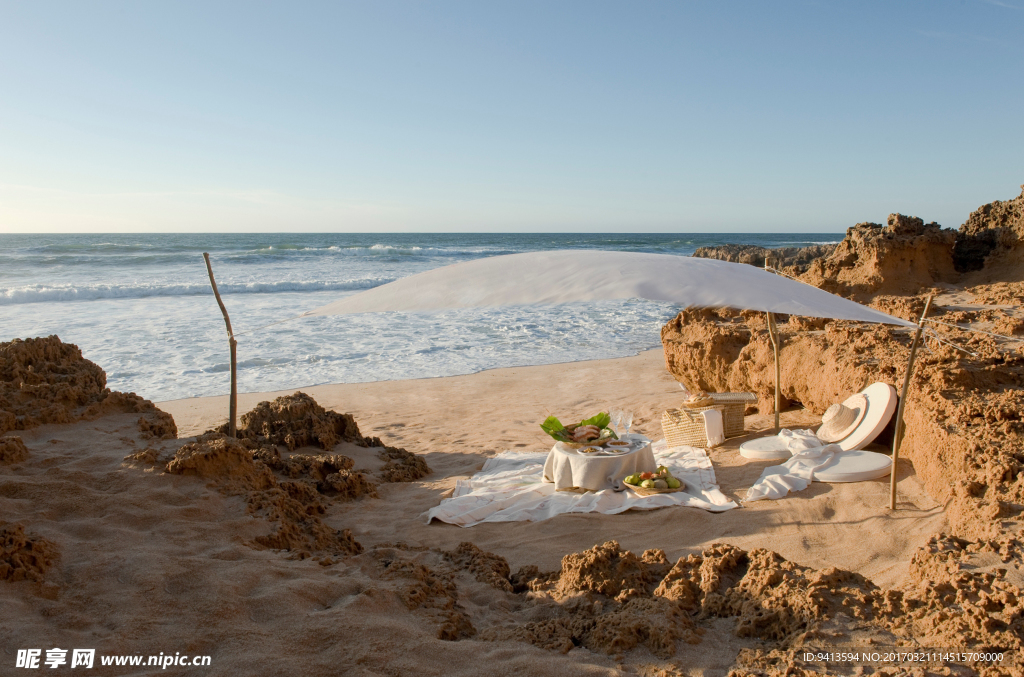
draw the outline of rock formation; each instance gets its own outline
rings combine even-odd
[[[694,253],[694,257],[709,258],[740,263],[744,263],[760,267],[764,266],[766,258],[770,258],[772,267],[795,267],[802,272],[813,260],[827,256],[833,252],[837,245],[833,244],[812,245],[804,247],[786,247],[771,249],[754,245],[729,244],[719,246],[698,248]]]
[[[911,460],[932,497],[949,502],[949,518],[954,535],[966,538],[999,538],[1005,536],[1004,520],[1019,513],[1018,505],[1024,502],[1024,458],[1019,451],[1024,443],[1024,355],[1021,344],[982,334],[963,332],[947,325],[975,326],[1013,337],[1024,326],[1024,316],[1017,310],[993,307],[969,310],[937,304],[928,316],[945,324],[931,326],[918,360],[905,416],[907,431],[901,455]],[[924,303],[923,290],[960,279],[963,269],[985,264],[963,274],[987,294],[1017,294],[1024,278],[1023,197],[990,204],[975,211],[957,233],[917,219],[892,214],[887,227],[863,223],[851,229],[842,243],[827,257],[814,261],[800,279],[907,319],[918,318]],[[800,405],[818,413],[876,380],[902,386],[911,335],[890,326],[780,316],[783,406]],[[774,374],[773,357],[762,313],[705,310],[682,312],[661,330],[667,369],[691,390],[755,392],[761,413],[773,411]],[[993,245],[980,254],[979,242]],[[938,342],[937,338],[959,345],[959,349]]]
[[[110,413],[141,413],[140,429],[151,436],[172,439],[178,435],[172,416],[155,407],[153,403],[134,394],[112,391],[106,388],[106,375],[99,366],[83,357],[77,345],[62,343],[57,336],[0,342],[0,434],[13,430],[25,430],[46,424],[60,424],[95,418]]]
[[[977,273],[968,277],[969,282],[975,284],[1003,281],[1019,282],[1024,279],[1024,270],[1020,264],[1024,259],[1024,184],[1021,195],[1011,200],[994,202],[983,206],[971,214],[959,230],[954,250],[954,262],[957,270],[964,273]]]
[[[378,437],[364,437],[352,415],[327,410],[306,393],[298,392],[277,398],[272,402],[262,401],[252,410],[241,417],[241,425],[236,432],[237,437],[263,446],[284,445],[290,452],[300,447],[316,445],[328,451],[341,442],[349,442],[362,447],[379,447],[378,457],[386,463],[377,474],[383,482],[411,482],[430,474],[430,469],[423,458],[401,448],[388,446]],[[294,464],[298,456],[294,455],[284,461],[285,465]],[[223,434],[227,432],[227,423],[215,431]],[[275,460],[262,459],[273,466]],[[282,463],[279,457],[276,463]]]
[[[922,219],[892,213],[888,218],[886,227],[875,223],[861,223],[848,230],[845,238],[830,255],[811,262],[800,279],[808,283],[834,293],[858,300],[866,300],[878,294],[897,294],[916,293],[939,283],[956,281],[958,275],[953,265],[952,253],[957,233],[933,223],[925,224]]]
[[[55,545],[40,537],[27,533],[23,525],[0,522],[0,581],[16,582],[26,580],[41,582],[58,556],[58,551]]]
[[[290,451],[302,446],[316,445],[327,451],[342,441],[362,443],[363,438],[352,415],[328,411],[307,394],[297,392],[290,395],[280,397],[271,402],[263,401],[241,417],[241,425],[236,432],[239,439],[250,439],[258,442],[286,446]],[[226,423],[218,431],[227,432]]]

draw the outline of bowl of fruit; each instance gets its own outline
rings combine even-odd
[[[666,466],[659,466],[656,472],[649,472],[635,473],[624,478],[623,483],[636,493],[644,496],[662,493],[671,493],[685,490],[685,483],[673,476]]]

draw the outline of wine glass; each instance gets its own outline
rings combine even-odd
[[[625,428],[625,432],[628,436],[633,420],[633,411],[624,411],[619,413],[621,413],[621,417],[620,421]]]
[[[621,409],[611,409],[609,413],[611,419],[610,423],[617,436],[620,435],[620,427],[622,423],[623,413]]]

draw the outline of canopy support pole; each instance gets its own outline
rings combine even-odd
[[[774,313],[768,312],[766,315],[767,325],[770,339],[773,347],[775,374],[775,393],[774,416],[774,427],[776,435],[780,430],[780,418],[781,398],[780,385],[781,377],[779,355],[779,346],[778,333]],[[770,266],[770,261],[767,256],[765,259],[765,271],[769,270]]]
[[[926,302],[912,341],[908,363],[896,413],[896,422],[893,441],[892,460],[890,475],[890,510],[896,510],[897,461],[899,457],[899,451],[904,430],[904,423],[903,416],[914,366],[916,355],[923,329],[923,323],[932,303],[932,295],[928,295]]]
[[[781,394],[780,389],[781,373],[779,355],[779,338],[774,313],[766,313],[769,336],[772,344],[774,357],[774,381],[775,385],[774,424],[776,434],[780,431]]]
[[[236,436],[237,392],[236,361],[236,340],[233,333],[228,313],[219,293],[210,262],[209,254],[204,251],[203,255],[214,294],[224,318],[229,339],[230,353],[230,389],[228,434],[231,438]]]

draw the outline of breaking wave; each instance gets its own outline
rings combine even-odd
[[[68,285],[37,285],[14,288],[0,288],[0,305],[8,305],[49,302],[84,301],[102,299],[122,299],[176,296],[212,295],[211,286],[206,284],[131,285],[118,285],[102,284],[82,286]],[[348,281],[257,281],[244,283],[218,282],[218,288],[222,294],[268,294],[290,292],[351,291],[368,289],[393,281],[398,278],[375,277]]]

